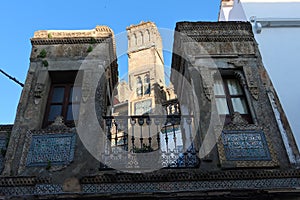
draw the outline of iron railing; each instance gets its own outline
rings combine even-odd
[[[106,133],[105,151],[102,155],[102,161],[101,168],[123,168],[128,170],[137,168],[140,169],[167,168],[197,167],[199,164],[199,160],[197,156],[197,150],[194,144],[194,137],[192,131],[193,125],[193,116],[187,115],[172,114],[170,115],[154,115],[132,116],[107,116],[103,117],[105,122],[104,129]]]

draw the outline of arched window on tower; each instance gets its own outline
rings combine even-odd
[[[142,81],[139,75],[137,78],[137,87],[136,88],[137,96],[142,96],[143,92],[143,86]]]
[[[142,32],[140,32],[141,38],[141,43],[143,46],[144,42],[144,36]]]
[[[145,35],[145,40],[146,44],[148,42],[150,42],[150,34],[149,30],[146,30]]]
[[[150,78],[149,74],[146,74],[144,77],[144,94],[150,94],[151,93],[150,82]]]
[[[132,46],[133,48],[136,44],[137,46],[137,37],[135,33],[132,38]]]

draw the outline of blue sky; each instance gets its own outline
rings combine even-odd
[[[92,29],[97,25],[106,25],[112,28],[115,34],[117,34],[125,31],[127,26],[133,24],[137,24],[141,21],[154,21],[159,28],[165,28],[174,30],[176,22],[181,21],[217,21],[220,0],[208,0],[210,1],[194,0],[181,1],[169,0],[136,1],[130,0],[105,0],[101,1],[97,0],[77,1],[60,0],[42,1],[33,0],[25,1],[10,0],[0,2],[0,25],[1,29],[0,34],[0,68],[16,78],[22,82],[25,82],[27,71],[29,67],[29,59],[31,48],[30,39],[36,30],[59,29],[57,30],[80,29]],[[22,88],[1,74],[0,75],[0,92],[1,96],[0,109],[0,124],[6,124],[14,122],[16,111]],[[119,68],[127,68],[126,56],[119,57]],[[165,58],[168,64],[170,55],[166,53]]]

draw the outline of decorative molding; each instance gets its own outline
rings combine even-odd
[[[296,188],[300,187],[300,170],[267,170],[263,169],[259,170],[232,170],[208,172],[194,169],[189,169],[185,171],[169,170],[165,169],[155,172],[138,174],[122,173],[106,173],[99,175],[82,177],[79,183],[82,189],[79,195],[93,194],[104,195],[108,194],[111,195],[121,193],[130,195],[140,193],[149,192],[153,193],[170,191],[168,192],[189,192],[214,191],[225,190],[229,192],[236,189],[257,191],[268,190],[285,189],[291,191]],[[39,195],[62,195],[71,193],[63,190],[63,184],[53,184],[50,178],[42,178],[30,177],[0,177],[0,187],[1,195],[10,196]]]
[[[177,36],[181,37],[181,40],[188,42],[196,41],[197,42],[232,42],[236,41],[238,42],[245,41],[249,41],[254,42],[254,39],[251,24],[247,22],[200,22],[198,23],[182,22],[177,23],[175,31],[180,32]]]
[[[295,177],[283,178],[274,177],[269,179],[250,179],[228,180],[218,180],[186,181],[177,179],[173,181],[166,179],[164,181],[160,182],[156,180],[147,182],[143,181],[122,183],[104,183],[96,184],[98,183],[82,184],[82,192],[75,193],[81,196],[71,196],[73,197],[84,198],[84,195],[98,195],[107,199],[107,195],[114,198],[114,195],[123,194],[145,197],[144,195],[148,193],[152,195],[163,192],[164,193],[168,192],[170,194],[179,192],[183,195],[185,191],[189,193],[189,197],[196,192],[201,192],[201,197],[205,197],[203,192],[212,191],[227,191],[226,195],[229,199],[232,196],[236,198],[237,196],[233,190],[239,190],[241,191],[240,195],[249,197],[250,193],[252,195],[256,194],[260,197],[265,194],[271,195],[273,193],[264,193],[263,190],[271,190],[276,197],[276,189],[279,194],[278,188],[282,191],[287,190],[291,192],[297,192],[300,184],[300,179]],[[56,198],[66,198],[66,195],[75,195],[72,193],[63,191],[63,186],[59,184],[35,184],[37,185],[21,186],[16,186],[0,187],[1,194],[12,197],[18,197],[28,195],[57,195]],[[220,193],[215,194],[213,193],[208,194],[208,196],[220,195]],[[244,193],[245,189],[248,191]],[[297,193],[294,194],[296,197]]]
[[[253,36],[252,27],[250,23],[248,22],[197,22],[192,22],[194,23],[188,22],[180,22],[176,24],[176,31],[185,33],[186,32],[194,32],[198,34],[199,35],[230,35],[234,36],[239,35],[249,35]]]
[[[202,35],[191,35],[189,34],[185,36],[182,39],[183,42],[240,42],[247,41],[254,42],[254,38],[250,36],[220,36]]]
[[[154,22],[149,21],[147,22],[141,21],[139,24],[135,25],[131,25],[126,28],[127,31],[133,31],[131,30],[135,31],[136,29],[139,30],[142,28],[146,29],[151,30],[154,28],[156,28],[156,26]]]
[[[168,181],[162,182],[155,182],[133,183],[104,184],[86,184],[82,186],[83,192],[92,194],[99,193],[108,193],[112,194],[121,193],[125,193],[129,194],[132,193],[136,194],[145,193],[166,192],[183,192],[185,191],[191,193],[191,191],[197,192],[204,191],[212,191],[238,189],[278,189],[294,187],[298,186],[300,184],[300,180],[298,178],[294,178],[282,179],[275,178],[273,179],[249,180],[234,180],[212,181],[176,181],[172,182]]]
[[[44,30],[36,31],[34,34],[33,40],[34,39],[42,39],[69,38],[80,38],[89,37],[87,38],[96,37],[108,37],[112,36],[113,32],[108,26],[96,26],[96,28],[91,30]]]
[[[31,44],[34,45],[47,45],[64,44],[80,44],[103,43],[110,43],[112,38],[111,37],[108,37],[104,38],[67,38],[47,39],[31,39]]]
[[[33,186],[36,184],[44,184],[51,183],[51,178],[30,176],[26,176],[28,177],[0,177],[0,187],[9,187],[26,186]]]

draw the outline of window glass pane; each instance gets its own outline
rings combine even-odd
[[[229,112],[226,100],[225,98],[216,98],[216,102],[217,108],[219,114],[229,114]]]
[[[232,99],[232,103],[234,111],[235,112],[239,112],[241,114],[248,114],[247,108],[246,104],[245,99],[241,98],[232,98],[231,101]]]
[[[72,87],[70,91],[69,102],[80,102],[81,96],[81,87],[77,87],[76,86]]]
[[[224,90],[223,84],[221,80],[216,80],[214,84],[214,91],[215,95],[225,95]]]
[[[228,79],[227,82],[228,87],[230,95],[241,95],[243,94],[242,91],[241,87],[238,81],[239,80],[233,79]]]
[[[70,104],[68,105],[67,116],[67,121],[76,120],[78,120],[79,110],[79,104]]]
[[[62,110],[62,106],[60,105],[53,105],[51,106],[50,107],[50,111],[48,117],[48,121],[54,121],[56,117],[61,115]]]
[[[51,102],[54,103],[59,103],[63,102],[64,94],[64,92],[65,88],[63,87],[56,87],[53,89],[52,100]]]
[[[145,90],[144,94],[150,94],[150,83],[146,83],[144,87],[144,92]]]
[[[145,75],[144,79],[144,83],[150,83],[150,80],[149,75]]]

